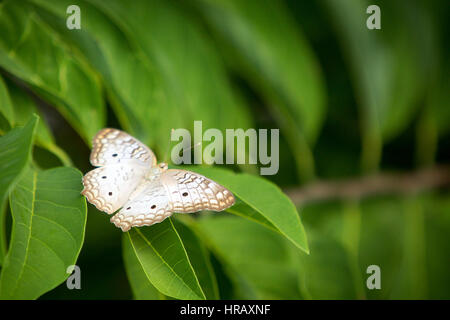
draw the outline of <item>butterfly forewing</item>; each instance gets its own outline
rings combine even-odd
[[[90,158],[91,164],[95,166],[103,166],[121,163],[129,161],[148,167],[155,166],[156,164],[156,157],[150,149],[138,140],[126,133],[117,129],[105,128],[97,133],[93,140],[93,146]]]

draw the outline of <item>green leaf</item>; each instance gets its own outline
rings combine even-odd
[[[449,277],[445,271],[446,265],[441,261],[447,261],[449,255],[447,238],[450,227],[450,221],[448,213],[449,203],[447,193],[440,194],[424,193],[413,197],[379,197],[364,201],[362,208],[362,220],[360,254],[360,262],[361,270],[366,270],[367,266],[374,264],[379,266],[381,270],[381,290],[367,290],[367,296],[371,299],[449,299],[447,284]]]
[[[72,52],[52,29],[41,19],[27,3],[23,2],[19,4],[15,1],[4,1],[0,9],[0,65],[12,74],[28,83],[34,91],[46,100],[55,105],[61,114],[69,121],[89,145],[94,134],[104,126],[105,116],[101,89],[98,77],[92,71],[81,59]]]
[[[357,102],[360,109],[360,118],[363,137],[363,157],[362,161],[363,169],[370,171],[377,169],[381,158],[382,143],[395,137],[404,130],[413,119],[416,110],[418,98],[423,91],[423,79],[429,76],[423,69],[427,68],[431,58],[423,59],[420,55],[424,53],[425,44],[431,37],[428,26],[419,27],[427,17],[416,18],[418,14],[423,14],[421,10],[414,4],[404,1],[399,4],[387,1],[383,1],[380,5],[382,9],[382,25],[381,30],[369,30],[366,26],[366,20],[369,16],[365,10],[371,3],[367,1],[350,0],[342,3],[331,0],[323,2],[334,24],[341,47],[350,69]],[[428,36],[422,36],[419,32],[420,41],[407,36],[415,28],[419,28]],[[429,53],[425,52],[424,57]]]
[[[297,287],[297,265],[290,250],[297,249],[277,233],[252,222],[232,216],[221,215],[216,217],[210,216],[204,216],[197,220],[198,228],[219,258],[228,265],[231,278],[235,278],[234,285],[238,287],[234,289],[241,292],[248,291],[247,296],[235,298],[260,299],[299,299],[300,297]],[[245,285],[249,288],[238,288]]]
[[[401,267],[403,258],[402,255],[403,239],[402,235],[405,222],[403,213],[405,208],[402,205],[401,199],[388,197],[379,197],[361,202],[361,234],[359,256],[360,268],[366,279],[368,276],[365,271],[369,265],[379,265],[381,272],[381,290],[370,290],[366,289],[366,294],[369,299],[389,299],[396,280],[403,271]]]
[[[161,117],[166,117],[170,119],[170,124],[175,127],[183,126],[179,112],[174,112],[172,105],[168,103],[161,84],[163,81],[152,64],[136,47],[133,40],[122,29],[120,23],[116,25],[115,21],[92,4],[85,1],[78,1],[81,12],[89,12],[89,15],[83,15],[83,26],[81,32],[73,32],[66,27],[66,8],[73,2],[53,0],[47,1],[34,0],[37,10],[42,18],[61,34],[64,39],[73,45],[73,50],[85,55],[90,63],[101,75],[106,87],[109,98],[122,127],[128,132],[150,146],[155,146],[156,141],[168,141],[170,130],[168,126],[168,121],[161,121]],[[153,130],[148,130],[149,126]],[[160,147],[156,147],[157,152]]]
[[[440,135],[446,135],[450,130],[450,108],[448,107],[450,104],[450,84],[447,78],[450,71],[450,62],[448,60],[442,68],[436,82],[431,85],[429,89],[430,91],[427,98],[426,104],[429,109],[433,123],[436,127],[436,129]],[[424,134],[421,131],[420,134]]]
[[[141,267],[139,271],[145,273],[146,281],[150,282],[157,290],[165,295],[179,299],[207,299],[189,257],[185,246],[170,217],[161,223],[142,228],[134,228],[124,235],[124,242],[128,241],[132,247],[123,246],[127,256],[128,255],[134,254]],[[137,281],[133,278],[132,283]],[[142,279],[143,275],[138,275]],[[132,250],[131,254],[128,250]]]
[[[304,297],[311,299],[365,299],[366,295],[365,289],[366,285],[363,279],[366,274],[366,267],[362,268],[359,262],[360,255],[362,251],[360,238],[364,236],[366,231],[361,231],[361,213],[360,204],[356,202],[326,202],[306,206],[303,210],[304,221],[307,228],[310,247],[310,256],[300,255],[300,274],[301,278],[299,284]],[[369,257],[371,252],[365,252]]]
[[[285,104],[310,142],[314,141],[318,133],[323,120],[325,95],[318,62],[313,52],[299,28],[281,2],[267,1],[252,1],[224,0],[220,1],[201,0],[199,7],[205,14],[207,21],[226,43],[225,48],[232,50],[233,56],[237,58],[236,64],[245,68],[240,71],[256,88],[260,89],[262,95],[272,102],[276,101]]]
[[[203,244],[194,232],[182,222],[173,220],[174,227],[178,233],[185,247],[187,255],[198,278],[200,284],[204,292],[207,299],[219,299],[218,293],[217,282],[209,258],[209,253]],[[130,241],[124,235],[123,240],[123,252],[128,278],[131,284],[135,298],[141,300],[145,300],[165,299],[166,297],[157,290],[152,284],[150,280],[147,276],[143,267],[134,251]]]
[[[29,163],[33,143],[34,133],[36,129],[38,121],[38,118],[35,114],[23,128],[15,128],[0,138],[0,264],[1,264],[6,253],[6,241],[5,218],[5,201],[9,193],[20,178]]]
[[[305,296],[313,299],[318,298],[344,299],[351,298],[384,299],[429,298],[446,299],[448,292],[445,280],[449,278],[444,270],[447,266],[442,263],[448,256],[447,238],[450,222],[448,214],[449,201],[446,193],[441,195],[423,194],[405,198],[388,196],[365,199],[359,205],[360,217],[355,219],[354,214],[344,206],[344,212],[336,202],[309,206],[304,209],[303,215],[307,230],[311,250],[310,257],[300,257],[307,262],[311,258],[310,266],[306,265],[301,268],[302,280],[300,284]],[[381,290],[370,290],[366,287],[367,269],[371,265],[378,265],[381,271]],[[352,225],[360,225],[359,237],[355,237]],[[355,249],[359,250],[356,255],[358,265],[355,269]],[[366,290],[361,296],[361,288]]]
[[[157,150],[162,156],[167,154],[172,128],[192,128],[194,120],[202,119],[204,129],[211,128],[249,127],[250,120],[245,105],[235,98],[227,78],[224,66],[209,39],[203,36],[202,31],[195,21],[189,20],[189,16],[177,7],[176,3],[169,2],[136,0],[131,7],[122,1],[110,1],[107,5],[101,1],[80,1],[81,10],[90,12],[83,19],[83,32],[76,34],[67,30],[65,23],[64,9],[71,1],[49,1],[33,0],[33,3],[59,17],[56,28],[83,52],[102,75],[108,89],[109,98],[122,126],[128,131]],[[147,30],[152,30],[151,37]],[[52,16],[46,20],[54,20]]]
[[[107,5],[102,1],[90,0],[118,24],[127,35],[142,51],[144,56],[160,75],[163,82],[168,101],[177,104],[177,111],[182,112],[189,122],[201,119],[205,128],[223,128],[243,126],[247,126],[248,116],[245,112],[245,106],[239,105],[239,102],[234,100],[220,57],[208,38],[203,36],[201,27],[195,20],[191,20],[175,3],[168,2],[139,0],[131,7],[122,1],[111,0]],[[154,30],[152,36],[148,35],[148,29]],[[183,108],[178,108],[182,102]]]
[[[393,282],[394,285],[391,294],[391,298],[396,299],[427,299],[427,263],[425,225],[424,204],[423,197],[417,196],[403,199],[403,213],[403,223],[399,233],[403,235],[402,261],[399,267],[401,271],[397,276]]]
[[[362,207],[362,222],[360,254],[360,262],[361,270],[366,270],[367,266],[374,264],[379,266],[381,270],[381,290],[367,290],[367,296],[372,299],[428,299],[430,292],[439,292],[436,281],[431,288],[429,280],[436,274],[441,274],[438,283],[443,281],[445,274],[440,272],[441,264],[448,255],[446,249],[446,231],[450,226],[450,220],[446,218],[446,210],[448,206],[445,202],[445,197],[433,196],[425,193],[411,197],[380,197],[365,201]],[[441,290],[436,296],[445,297],[445,290]],[[439,258],[440,263],[436,263]]]
[[[132,290],[134,299],[139,300],[154,300],[163,299],[164,297],[151,283],[147,277],[145,270],[134,250],[132,244],[127,235],[122,236],[122,243],[123,257],[127,274],[127,277],[130,283]]]
[[[5,83],[2,77],[0,75],[0,116],[3,120],[0,123],[0,134],[4,131],[8,131],[14,124],[14,113],[13,108],[9,94]]]
[[[313,161],[309,145],[314,144],[324,119],[326,94],[318,61],[300,29],[295,23],[288,11],[280,1],[221,1],[199,0],[198,6],[217,37],[226,57],[237,72],[251,84],[266,101],[288,142],[299,166],[300,173],[303,178],[310,178],[314,173]]]
[[[425,262],[427,270],[426,278],[427,282],[426,295],[428,299],[450,299],[450,292],[448,289],[448,283],[450,283],[450,275],[448,271],[448,264],[442,261],[450,261],[450,242],[448,239],[450,232],[450,201],[450,196],[448,192],[427,195],[424,200],[425,236],[424,241],[426,245],[426,258]]]
[[[357,298],[355,280],[351,263],[351,258],[347,248],[336,238],[328,235],[324,237],[321,233],[308,230],[310,241],[310,255],[306,256],[304,254],[300,256],[300,267],[299,271],[300,275],[299,286],[303,296],[309,299],[353,299]]]
[[[35,299],[62,283],[69,276],[66,272],[68,267],[75,264],[83,243],[87,213],[85,198],[80,194],[82,187],[81,180],[82,176],[80,172],[74,168],[64,167],[38,172],[30,168],[12,192],[10,199],[13,222],[11,241],[10,246],[0,278],[0,299]]]
[[[215,181],[229,189],[237,199],[236,205],[226,210],[229,212],[249,219],[279,232],[283,235],[299,248],[308,253],[308,247],[306,235],[298,213],[294,205],[288,197],[274,184],[260,177],[247,174],[236,174],[228,170],[193,166],[190,167],[183,167],[183,169],[197,172]]]
[[[198,279],[207,299],[219,299],[218,287],[216,278],[211,263],[209,253],[202,241],[192,229],[188,227],[189,226],[175,219],[173,223],[184,245],[191,264],[197,275]]]
[[[26,123],[33,114],[41,115],[35,103],[30,96],[16,85],[9,82],[8,85],[12,103],[14,107],[14,113],[16,125],[22,125]],[[72,164],[70,159],[64,151],[56,145],[54,138],[50,129],[40,116],[41,120],[37,126],[35,142],[38,146],[45,148],[56,156],[57,156],[61,163],[69,167]]]

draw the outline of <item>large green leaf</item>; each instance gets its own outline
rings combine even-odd
[[[135,1],[131,7],[122,1],[111,1],[107,3],[93,0],[79,2],[82,12],[89,11],[83,21],[83,31],[78,34],[68,31],[65,25],[64,9],[71,1],[52,1],[32,0],[35,4],[53,14],[48,18],[64,36],[82,50],[94,66],[102,74],[109,92],[109,96],[120,122],[125,129],[153,147],[164,157],[167,153],[172,128],[192,128],[194,120],[202,120],[204,129],[212,127],[222,129],[234,127],[248,127],[250,121],[244,105],[234,97],[223,66],[216,51],[208,39],[203,36],[200,28],[195,21],[191,21],[174,3],[157,1]],[[59,17],[56,21],[54,15]]]
[[[22,179],[17,185],[11,195],[10,199],[13,223],[10,247],[2,271],[0,279],[0,297],[4,299],[34,299],[54,288],[65,280],[69,276],[66,272],[68,267],[75,264],[83,243],[86,220],[86,202],[80,193],[82,188],[81,179],[81,173],[74,168],[64,167],[39,172],[32,169],[28,170]]]
[[[124,245],[125,254],[128,256],[134,254],[141,268],[139,269],[138,276],[148,282],[160,292],[165,295],[179,299],[207,299],[201,285],[200,280],[188,255],[188,251],[181,238],[170,217],[163,222],[150,227],[138,228],[134,228],[124,235],[124,242],[128,241],[131,246]],[[149,297],[148,293],[141,293],[140,297]],[[128,274],[132,277],[131,270],[128,270]],[[132,279],[132,283],[136,283],[136,279]],[[141,274],[145,272],[145,277]],[[135,285],[134,288],[139,290]]]
[[[40,113],[35,103],[27,93],[16,85],[8,81],[8,87],[12,103],[14,110],[15,124],[20,126],[26,123],[33,114],[37,114],[40,115]],[[41,115],[41,120],[37,126],[35,142],[38,146],[45,148],[59,158],[60,161],[65,165],[71,165],[71,161],[67,154],[60,148],[56,144],[52,133],[50,129],[44,121]]]
[[[6,253],[6,241],[5,218],[5,201],[9,193],[20,178],[27,166],[30,159],[34,135],[38,121],[38,117],[34,115],[23,128],[15,128],[0,138],[0,263],[2,262]]]
[[[299,280],[299,287],[304,297],[310,299],[353,299],[357,298],[355,279],[352,268],[350,254],[345,246],[337,239],[331,236],[324,236],[319,233],[312,230],[308,230],[310,241],[311,255],[301,255],[300,259]]]
[[[193,231],[183,223],[172,219],[174,227],[178,233],[186,250],[187,255],[197,276],[201,287],[204,292],[207,299],[219,299],[218,293],[217,282],[209,258],[209,254],[204,245]],[[123,237],[123,253],[128,276],[136,299],[164,299],[165,297],[152,285],[151,281],[147,276],[144,268],[127,237]]]
[[[197,275],[198,279],[207,299],[219,299],[219,295],[217,281],[210,260],[210,254],[205,245],[199,237],[188,225],[177,220],[174,220],[173,223],[182,240],[191,264]]]
[[[313,299],[318,298],[346,299],[350,298],[389,299],[445,298],[449,295],[444,283],[447,278],[445,271],[446,265],[441,262],[448,258],[447,236],[450,225],[448,213],[449,204],[448,195],[445,193],[441,195],[417,195],[407,198],[387,196],[363,200],[358,206],[360,215],[355,223],[353,217],[356,213],[348,209],[348,205],[343,206],[344,211],[336,202],[324,204],[308,205],[303,211],[304,221],[307,227],[310,246],[310,256],[300,257],[302,264],[300,285],[305,296]],[[365,282],[369,276],[366,269],[371,265],[379,266],[381,274],[381,289],[368,289]]]
[[[343,52],[351,71],[351,75],[357,102],[360,109],[361,128],[363,136],[363,154],[362,165],[365,170],[377,170],[380,161],[382,143],[394,137],[404,130],[413,118],[421,88],[422,80],[426,75],[421,69],[420,62],[417,52],[423,51],[422,42],[407,36],[413,28],[418,28],[416,23],[423,20],[415,17],[416,5],[406,1],[398,2],[383,2],[379,4],[381,8],[381,30],[369,30],[366,26],[366,20],[370,17],[365,11],[371,3],[367,1],[354,0],[339,2],[328,0],[323,2],[334,24]],[[422,40],[426,40],[430,37],[426,36]],[[424,65],[429,61],[422,61]],[[430,31],[424,28],[425,33]]]
[[[42,18],[62,34],[65,40],[73,45],[73,49],[82,52],[88,59],[91,65],[97,69],[102,76],[115,112],[123,128],[150,146],[155,146],[156,141],[168,141],[170,136],[170,129],[169,124],[174,127],[184,126],[179,112],[174,112],[172,105],[168,102],[162,87],[162,79],[153,65],[140,51],[133,42],[121,28],[121,24],[117,24],[100,10],[88,2],[84,1],[78,1],[83,18],[81,32],[73,32],[66,27],[66,17],[65,10],[73,2],[69,1],[49,1],[33,0]],[[161,121],[161,116],[171,121]],[[90,12],[85,16],[83,12]],[[161,150],[158,145],[156,151]],[[164,143],[164,148],[168,144]]]
[[[299,284],[303,295],[309,299],[346,299],[365,298],[364,286],[358,262],[360,244],[361,228],[359,205],[355,203],[326,202],[305,206],[302,211],[303,218],[308,234],[310,249],[310,256],[301,254],[299,258],[301,266],[300,271],[300,280]]]
[[[152,284],[148,278],[144,268],[139,259],[133,248],[132,244],[127,235],[122,237],[122,243],[123,257],[127,274],[127,277],[130,283],[132,290],[134,299],[141,300],[154,300],[163,299],[164,297]]]
[[[439,206],[430,206],[439,197],[431,197],[427,195],[416,195],[412,197],[391,197],[375,198],[364,202],[362,206],[362,220],[360,254],[360,269],[364,272],[369,265],[379,265],[381,272],[381,290],[366,290],[367,296],[372,299],[421,299],[428,298],[428,279],[435,269],[428,270],[429,250],[434,251],[433,258],[438,251],[440,258],[445,260],[446,252],[445,244],[439,245],[436,241],[431,246],[426,240],[431,236],[425,231],[430,230],[448,230],[449,224],[445,220],[445,210],[436,210]],[[438,231],[435,238],[443,243],[447,241],[442,237],[442,231]],[[434,224],[439,221],[443,224],[437,229]]]
[[[429,98],[427,102],[431,109],[433,120],[436,124],[439,133],[443,135],[448,133],[450,130],[450,108],[448,107],[450,104],[450,86],[447,76],[450,71],[450,61],[448,61],[446,66],[442,72],[442,74],[435,86],[431,87],[430,90]]]
[[[379,265],[381,272],[381,290],[366,290],[367,297],[373,299],[411,299],[448,298],[443,284],[448,277],[442,271],[448,256],[448,242],[446,238],[450,225],[448,217],[448,194],[436,195],[426,193],[403,198],[391,197],[374,198],[363,202],[361,208],[362,216],[360,254],[360,268],[364,273],[369,265]]]
[[[91,140],[93,135],[104,126],[104,106],[99,79],[88,66],[71,51],[59,37],[34,11],[26,2],[4,1],[0,9],[0,65],[12,74],[28,83],[34,91],[55,105],[58,109],[77,130],[88,144]]]
[[[168,98],[173,97],[173,101],[191,124],[193,120],[202,119],[204,128],[212,127],[221,129],[248,125],[248,120],[245,108],[234,99],[222,64],[216,51],[208,39],[202,35],[202,30],[196,21],[190,19],[176,4],[169,2],[137,0],[131,8],[125,2],[118,0],[110,1],[107,5],[103,1],[89,0],[111,17],[141,49],[147,60],[151,62],[158,71],[164,84],[164,89]],[[148,34],[148,29],[153,30],[152,34]]]
[[[182,168],[197,172],[219,183],[229,189],[237,199],[236,204],[226,211],[246,218],[259,223],[282,234],[303,251],[308,252],[308,247],[306,235],[298,213],[295,207],[288,197],[274,184],[262,178],[247,174],[236,174],[228,170],[195,166]]]
[[[297,288],[298,274],[296,261],[291,253],[292,248],[296,248],[277,233],[249,221],[231,216],[222,215],[215,217],[209,216],[198,219],[198,228],[217,255],[229,268],[230,277],[235,278],[235,290],[243,292],[250,292],[250,296],[244,296],[243,298],[256,299],[299,299],[300,295]],[[250,288],[238,288],[245,285]]]
[[[393,282],[394,286],[391,294],[391,298],[396,299],[427,299],[427,284],[426,255],[424,203],[422,197],[405,198],[403,208],[403,216],[404,220],[402,233],[403,235],[402,261],[400,267],[401,271]]]
[[[271,1],[219,1],[201,0],[199,8],[203,11],[208,22],[227,44],[225,48],[231,49],[232,56],[238,59],[235,63],[244,67],[242,75],[251,81],[269,101],[285,104],[298,123],[300,127],[310,141],[314,141],[319,131],[324,116],[324,85],[321,78],[320,71],[316,58],[299,28],[282,3]]]
[[[418,164],[422,166],[432,165],[435,161],[437,155],[439,151],[438,147],[439,143],[439,137],[448,134],[450,127],[450,98],[450,82],[447,80],[450,69],[450,60],[442,64],[434,80],[431,80],[428,88],[427,97],[425,103],[425,107],[418,122],[416,138],[417,143],[416,150],[416,159]]]
[[[230,63],[240,75],[248,81],[266,101],[281,128],[281,132],[285,135],[300,167],[303,179],[313,174],[313,165],[308,144],[313,144],[319,132],[324,118],[325,98],[324,85],[316,58],[298,26],[280,1],[240,1],[236,0],[228,1],[221,1],[199,0],[198,6],[220,41],[221,48],[225,51]]]

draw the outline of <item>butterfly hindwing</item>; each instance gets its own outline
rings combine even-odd
[[[172,203],[171,204],[166,190],[159,179],[155,179],[146,182],[135,191],[136,196],[124,204],[122,208],[115,216],[111,218],[111,222],[124,231],[126,231],[135,226],[148,226],[162,221],[171,215],[173,211]]]
[[[199,174],[190,171],[174,169],[170,169],[161,174],[161,182],[167,190],[174,212],[186,213],[190,213],[204,210],[221,211],[233,205],[235,201],[233,194],[229,190],[217,183]]]
[[[85,195],[88,201],[96,206],[100,210],[111,214],[121,207],[129,198],[134,190],[142,183],[146,170],[144,166],[133,166],[122,164],[114,165],[96,168],[87,173],[83,178],[83,182],[84,188],[81,194]]]
[[[185,213],[190,213],[205,210],[221,211],[233,205],[235,200],[231,192],[222,186],[211,180],[203,176],[193,172],[182,170],[170,169],[157,176],[152,180],[147,182],[135,192],[135,197],[126,203],[123,207],[111,220],[115,225],[125,231],[135,226],[146,226],[161,222],[168,217],[174,212]]]

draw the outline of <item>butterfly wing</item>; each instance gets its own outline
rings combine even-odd
[[[174,212],[187,213],[196,212],[202,210],[222,211],[234,204],[235,200],[233,195],[229,190],[217,183],[199,174],[190,171],[174,169],[170,169],[161,174],[161,182],[166,188],[168,192],[170,200],[173,205]]]
[[[155,223],[161,222],[172,214],[172,209],[166,190],[159,180],[153,180],[145,183],[136,191],[137,195],[132,200],[128,201],[116,215],[110,221],[123,231],[128,231],[131,227],[140,226],[149,226]]]
[[[104,167],[100,167],[90,171],[83,178],[83,182],[84,188],[81,194],[85,195],[88,201],[96,206],[100,210],[111,214],[121,207],[128,200],[132,193],[142,182],[147,169],[145,167],[141,166],[122,164],[115,165],[109,165]]]
[[[147,167],[151,167],[156,165],[156,158],[152,151],[144,144],[128,134],[119,130],[110,128],[106,128],[99,131],[93,139],[93,146],[90,157],[91,164],[94,166],[103,166],[127,162],[135,163],[139,165],[143,165]]]
[[[101,167],[88,172],[83,178],[83,182],[84,188],[82,192],[90,203],[94,204],[100,210],[111,214],[121,207],[128,200],[135,189],[143,182],[145,174],[152,166],[156,165],[156,158],[150,149],[138,140],[124,132],[116,129],[106,128],[99,131],[93,139],[93,146],[90,158],[92,165]]]
[[[230,191],[213,181],[203,176],[193,172],[182,170],[171,169],[164,172],[157,178],[144,184],[141,191],[136,193],[136,197],[127,202],[123,207],[111,220],[115,225],[124,231],[128,231],[131,227],[138,226],[146,226],[161,222],[168,217],[174,212],[185,213],[190,213],[205,210],[221,211],[233,205],[235,201],[234,197]]]

